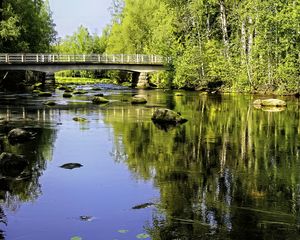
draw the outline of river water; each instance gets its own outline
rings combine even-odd
[[[281,112],[272,112],[254,108],[251,103],[259,96],[226,94],[220,95],[207,95],[196,92],[181,92],[183,96],[176,96],[176,92],[157,90],[142,91],[117,88],[102,84],[104,94],[111,102],[104,105],[93,105],[90,98],[97,93],[86,86],[90,93],[67,99],[62,98],[63,91],[57,90],[52,98],[43,98],[28,94],[0,94],[0,151],[20,154],[30,161],[30,173],[25,177],[0,179],[0,219],[1,239],[31,240],[64,239],[104,240],[123,239],[185,240],[204,239],[300,239],[300,131],[299,102],[294,98],[285,99],[289,106]],[[177,127],[162,128],[152,123],[151,118],[153,111],[160,106],[180,112],[189,121]],[[22,127],[35,134],[35,139],[24,144],[10,145],[6,134],[15,127]],[[131,105],[130,98],[136,93],[146,95],[149,102],[145,105]],[[66,163],[81,163],[83,167],[70,170],[59,167]],[[57,105],[52,107],[42,105],[48,99],[56,101]],[[86,118],[85,122],[73,121],[74,116]]]

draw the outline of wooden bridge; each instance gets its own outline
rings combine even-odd
[[[165,66],[169,59],[161,56],[155,55],[127,54],[70,54],[40,53],[36,54],[28,53],[11,53],[13,54],[0,53],[0,71],[9,71],[28,70],[49,73],[66,70],[119,70],[133,72],[133,75],[138,86],[142,87],[148,85],[147,76],[147,72],[152,72],[165,70]]]

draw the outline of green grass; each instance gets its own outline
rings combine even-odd
[[[57,76],[55,77],[56,83],[61,84],[70,84],[81,85],[88,84],[105,83],[115,83],[115,81],[114,80],[105,78],[106,79],[96,79],[90,78],[72,77],[59,77]]]

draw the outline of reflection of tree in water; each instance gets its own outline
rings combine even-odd
[[[158,129],[150,121],[138,122],[127,119],[120,122],[112,121],[116,138],[122,137],[123,145],[119,150],[124,158],[130,170],[140,178],[147,179],[153,178],[161,193],[161,200],[159,208],[166,217],[158,216],[153,219],[153,226],[149,229],[153,239],[273,239],[288,238],[295,239],[299,237],[299,201],[300,193],[298,136],[299,132],[299,112],[295,109],[290,108],[281,113],[270,113],[256,110],[249,106],[250,99],[224,96],[223,102],[211,100],[209,96],[201,96],[190,101],[176,100],[176,110],[180,111],[188,118],[189,122],[175,129],[165,132]]]
[[[22,202],[32,201],[38,197],[41,193],[41,190],[39,182],[39,178],[43,173],[46,168],[47,160],[51,160],[52,156],[52,146],[55,136],[55,130],[47,128],[35,127],[27,127],[28,130],[36,134],[34,140],[23,144],[11,145],[5,136],[7,135],[8,131],[16,126],[12,120],[9,124],[5,123],[0,126],[0,135],[4,135],[0,149],[0,153],[5,152],[13,153],[18,155],[22,155],[29,161],[29,165],[26,169],[23,174],[15,178],[3,177],[0,180],[0,200],[1,204],[0,211],[0,223],[7,224],[7,220],[3,209],[7,208],[11,211],[16,211]],[[4,235],[3,231],[0,231],[0,239],[4,239]],[[23,126],[22,122],[19,121],[16,123],[18,127]],[[28,126],[28,122],[26,122],[26,126]]]

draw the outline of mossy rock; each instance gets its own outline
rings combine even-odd
[[[68,88],[65,86],[58,86],[57,89],[60,90],[66,90]]]
[[[72,93],[74,90],[74,88],[69,87],[65,89],[65,92],[68,93]]]
[[[96,104],[102,104],[110,102],[109,101],[109,100],[103,97],[99,97],[101,96],[97,97],[94,97],[92,100],[93,103]]]
[[[281,112],[287,109],[285,108],[287,107],[279,107],[275,106],[277,107],[267,106],[262,106],[261,109],[262,111],[269,112]]]
[[[14,128],[16,129],[12,129],[8,134],[8,140],[10,144],[23,143],[27,141],[28,141],[32,140],[34,135],[32,133],[20,128]]]
[[[49,101],[42,103],[47,106],[54,106],[57,104],[53,101]]]
[[[73,120],[77,122],[87,122],[88,120],[86,118],[80,117],[74,117]]]
[[[33,85],[33,89],[37,90],[38,89],[42,87],[44,85],[41,83],[37,83]]]
[[[89,93],[87,92],[89,91],[81,90],[77,90],[72,93],[76,95],[81,95]]]
[[[41,93],[41,91],[36,89],[31,92],[37,94]]]
[[[18,177],[25,169],[29,164],[27,160],[25,160],[23,156],[13,154],[5,152],[2,152],[0,156],[0,174],[5,177]]]
[[[287,105],[285,101],[278,99],[258,99],[253,102],[253,105],[257,106],[268,107],[285,107]]]
[[[187,120],[182,117],[181,114],[176,112],[169,109],[167,109],[161,108],[163,109],[158,109],[154,112],[152,117],[152,121],[159,123],[167,123],[174,124],[183,123],[187,121]]]
[[[50,92],[40,92],[39,91],[38,96],[43,97],[51,97],[52,95],[52,93]]]
[[[280,107],[283,107],[287,105],[285,101],[278,99],[265,99],[261,101],[261,105],[264,106]]]
[[[99,91],[103,90],[103,89],[99,87],[95,87],[91,89],[94,91]]]
[[[146,104],[147,102],[146,98],[140,96],[136,97],[138,96],[134,96],[131,100],[131,103],[134,104]]]
[[[63,98],[70,98],[74,95],[70,94],[72,93],[66,92],[64,93],[63,94]]]

